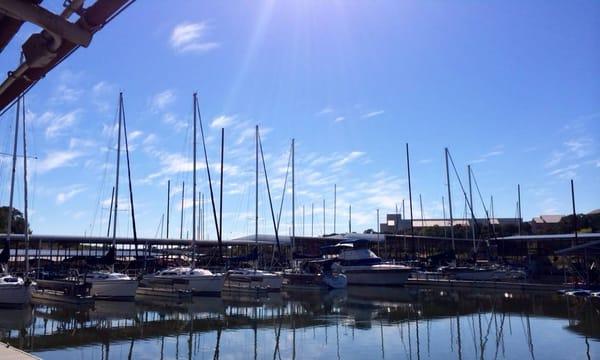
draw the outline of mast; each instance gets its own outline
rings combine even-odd
[[[255,246],[257,250],[258,248],[258,192],[258,174],[259,170],[258,165],[259,147],[258,142],[258,125],[256,125],[255,130]],[[255,264],[255,272],[256,270],[256,263],[258,262],[258,258]]]
[[[452,250],[455,251],[455,240],[454,238],[453,219],[452,203],[451,196],[451,189],[449,173],[448,152],[448,148],[445,148],[445,152],[446,174],[447,185],[448,197],[449,207],[450,225],[450,229],[452,245]]]
[[[411,182],[410,168],[409,147],[408,143],[406,143],[406,150],[407,170],[408,174],[409,196],[409,202],[410,216],[410,220],[411,236],[414,237],[414,233],[413,214],[412,193]]]
[[[114,198],[115,188],[113,185],[111,195],[111,201],[109,211],[109,215],[107,233],[107,239],[110,235],[111,226],[112,218],[112,214],[114,202]]]
[[[325,211],[325,199],[323,199],[323,235],[324,237],[326,232]]]
[[[19,119],[20,111],[20,101],[17,101],[16,115],[15,126],[14,141],[12,161],[11,176],[11,180],[9,202],[9,210],[7,222],[7,245],[10,246],[10,240],[12,232],[13,205],[14,195],[14,189],[16,170],[17,155],[18,139]],[[5,273],[8,273],[9,261],[7,261]]]
[[[578,238],[577,229],[577,217],[575,203],[574,184],[573,179],[570,180],[571,190],[572,205],[573,217],[574,237],[574,241],[573,239],[572,242],[571,246],[575,246],[576,242]]]
[[[334,231],[332,232],[336,233],[336,223],[337,205],[337,186],[338,185],[334,184],[334,218],[333,223]]]
[[[474,208],[472,193],[472,176],[471,165],[468,165],[468,174],[469,196],[469,204],[471,215],[471,219],[470,223],[473,245],[473,250],[476,251],[475,236],[475,225]]]
[[[125,143],[126,157],[127,163],[128,183],[130,203],[131,209],[132,223],[135,252],[136,258],[138,257],[138,253],[137,234],[135,216],[132,186],[131,175],[130,160],[127,135],[126,120],[124,110],[124,106],[122,92],[120,96],[121,109],[123,121],[123,130]]]
[[[349,206],[349,234],[352,232],[352,227],[351,229],[352,221],[352,208],[350,204]]]
[[[223,167],[224,163],[224,128],[221,128],[221,152],[220,165],[221,163],[220,170],[220,190],[219,213],[219,255],[222,260],[222,246],[223,232],[222,223],[223,201],[223,177],[224,171]]]
[[[521,225],[522,221],[521,204],[521,199],[520,184],[518,184],[518,205],[517,203],[518,209],[518,234],[521,235]]]
[[[295,140],[293,137],[292,142],[291,156],[292,170],[292,239],[291,237],[292,258],[293,260],[293,255],[295,247]]]
[[[442,203],[443,219],[444,237],[445,239],[447,235],[447,231],[446,228],[447,228],[446,224],[446,220],[445,203],[445,199],[443,195],[442,198]]]
[[[167,240],[169,237],[169,233],[170,213],[170,179],[168,180],[167,193],[168,191],[167,198],[167,202],[166,221],[166,236]]]
[[[118,124],[118,128],[117,159],[116,171],[115,186],[115,198],[114,202],[113,215],[113,235],[112,246],[115,247],[116,241],[117,218],[118,204],[119,179],[120,161],[121,142],[122,122],[122,114],[121,110],[122,102],[122,91],[119,94],[119,107]]]
[[[25,231],[24,235],[25,241],[25,255],[26,277],[29,273],[29,238],[28,205],[28,194],[27,171],[27,145],[26,138],[25,99],[22,95],[22,106],[23,146],[24,187],[24,211]]]
[[[311,203],[311,237],[314,237],[314,203],[315,202]]]
[[[183,239],[183,232],[184,212],[184,205],[185,185],[185,181],[183,181],[182,183],[182,187],[181,206],[180,227],[180,240]]]
[[[196,161],[197,147],[197,130],[196,126],[197,122],[197,114],[195,110],[197,101],[197,93],[194,93],[193,96],[193,183],[192,194],[193,192],[192,207],[193,210],[192,215],[192,258],[191,265],[192,269],[195,268],[196,256],[195,248],[197,228],[196,230],[196,205],[197,183],[196,173],[197,167]]]

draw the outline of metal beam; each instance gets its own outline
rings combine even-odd
[[[33,23],[48,31],[53,33],[75,44],[87,47],[90,43],[92,38],[92,34],[76,24],[70,22],[66,19],[47,10],[39,5],[18,0],[0,0],[0,12],[17,19]]]

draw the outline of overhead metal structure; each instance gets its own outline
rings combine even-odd
[[[23,93],[27,91],[39,80],[81,46],[88,47],[92,41],[93,35],[101,29],[116,16],[136,0],[97,0],[91,5],[85,8],[83,0],[65,0],[63,4],[64,8],[60,14],[55,14],[41,6],[42,0],[0,0],[0,54],[20,30],[24,22],[30,22],[42,28],[41,32],[33,34],[21,45],[23,60],[14,71],[9,71],[6,78],[0,85],[0,111],[4,111],[9,106]],[[74,14],[79,15],[78,19],[72,23],[69,19]]]

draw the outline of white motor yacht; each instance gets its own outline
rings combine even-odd
[[[144,276],[142,281],[144,285],[152,287],[169,282],[177,289],[188,290],[197,295],[217,295],[221,293],[225,278],[222,274],[215,274],[208,270],[199,268],[183,267],[176,267],[156,272],[155,274]]]
[[[385,262],[368,248],[368,241],[359,241],[361,240],[350,243],[342,243],[328,248],[336,253],[343,271],[347,278],[347,284],[352,285],[395,286],[403,286],[406,282],[413,268],[407,266]]]
[[[82,275],[85,282],[91,284],[90,295],[98,299],[117,300],[133,300],[135,297],[138,285],[138,281],[125,274],[113,272],[93,272]]]
[[[16,306],[14,307],[22,306],[30,302],[32,293],[32,285],[28,281],[24,281],[22,278],[4,274],[0,278],[0,305],[3,306]]]

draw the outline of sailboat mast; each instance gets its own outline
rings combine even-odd
[[[169,232],[170,216],[170,180],[168,180],[167,189],[167,202],[166,221],[166,237],[168,240],[169,236]]]
[[[258,165],[258,155],[259,157],[258,150],[259,152],[258,143],[258,125],[256,125],[255,130],[255,246],[258,247],[258,170],[259,172]]]
[[[223,169],[224,163],[224,128],[221,128],[221,159],[220,165],[221,163],[220,170],[220,193],[219,216],[219,238],[220,248],[219,252],[222,260],[222,252],[221,247],[223,236],[222,220],[223,204],[223,181],[224,167]]]
[[[413,212],[412,195],[412,194],[410,166],[409,147],[407,142],[406,145],[406,149],[407,171],[408,175],[409,197],[409,202],[410,218],[410,222],[411,236],[415,237],[414,236]]]
[[[120,161],[121,142],[122,114],[121,110],[122,102],[122,91],[119,95],[118,128],[117,156],[116,169],[115,188],[115,192],[113,214],[113,235],[112,246],[115,247],[116,241],[117,218],[118,204],[119,179]]]
[[[193,210],[192,215],[192,257],[191,264],[192,270],[195,266],[195,260],[196,256],[195,252],[196,232],[196,188],[197,184],[196,173],[197,167],[196,160],[196,156],[197,130],[196,126],[197,120],[196,106],[197,100],[197,93],[194,93],[193,96],[193,187],[192,191],[193,195],[192,206]]]
[[[472,176],[471,165],[468,165],[468,174],[469,196],[469,204],[471,215],[471,232],[473,244],[473,250],[476,251],[475,234],[475,222],[473,205],[472,184]]]
[[[16,169],[17,156],[18,138],[19,122],[20,108],[20,101],[17,101],[16,115],[15,126],[14,141],[12,162],[11,175],[11,180],[9,202],[9,210],[7,222],[7,243],[10,247],[10,240],[12,232],[13,205],[14,197],[14,189]],[[6,267],[5,272],[8,273],[8,268],[9,262],[8,260]]]
[[[180,240],[183,239],[183,232],[184,212],[184,203],[185,187],[185,183],[183,180],[182,184],[182,188],[181,205],[181,211],[180,230]]]
[[[23,173],[24,179],[24,209],[25,231],[24,235],[25,239],[25,263],[26,275],[30,274],[29,273],[29,242],[28,201],[28,193],[27,170],[27,145],[26,138],[25,99],[26,98],[22,97],[22,106],[23,144],[23,165],[24,169]]]
[[[337,186],[338,185],[334,184],[334,218],[333,223],[334,231],[332,232],[336,233],[336,224],[337,206]]]
[[[445,148],[445,152],[446,174],[447,185],[448,197],[449,208],[450,224],[450,229],[452,245],[452,250],[455,251],[455,241],[454,237],[453,220],[453,210],[452,208],[451,189],[449,173],[448,152],[448,148]]]
[[[349,207],[349,222],[348,224],[349,226],[348,230],[349,234],[352,233],[352,208],[350,204]]]
[[[292,171],[292,236],[291,240],[292,258],[293,260],[293,256],[295,245],[295,139],[292,139],[292,151],[291,155]]]

